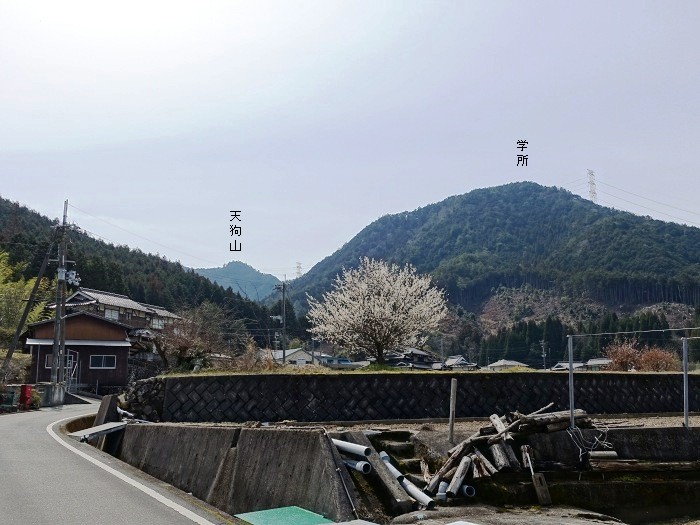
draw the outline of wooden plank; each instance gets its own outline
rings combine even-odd
[[[495,475],[498,471],[493,465],[479,450],[475,448],[474,453],[476,456],[482,463],[490,475]]]
[[[532,476],[533,485],[535,489],[537,496],[538,502],[541,504],[539,505],[548,506],[552,505],[552,501],[544,475],[540,473],[534,473]]]
[[[550,413],[529,415],[521,416],[519,419],[522,424],[527,423],[533,423],[537,425],[545,425],[551,423],[555,423],[570,420],[570,411],[559,411]],[[574,412],[574,418],[587,417],[586,411],[581,409],[576,409]]]
[[[504,439],[509,440],[513,439],[507,431],[506,427],[502,419],[496,414],[492,414],[489,418],[493,426],[498,434],[502,434]]]
[[[450,456],[446,462],[442,466],[433,476],[424,490],[430,494],[436,494],[440,482],[444,477],[447,472],[458,465],[462,458],[469,450],[472,446],[472,441],[480,434],[477,432],[459,444],[450,451]]]
[[[504,442],[503,447],[507,455],[511,469],[516,472],[520,472],[522,469],[515,453],[513,449],[510,444]]]
[[[462,459],[446,491],[447,496],[452,497],[456,496],[472,464],[472,459],[468,456],[462,457]]]
[[[420,465],[423,478],[426,483],[430,482],[431,477],[428,464],[427,463],[424,459],[420,459]]]
[[[637,460],[590,460],[589,463],[591,469],[598,471],[613,472],[618,471],[622,472],[637,471],[696,471],[700,470],[700,461],[687,461],[665,462]]]
[[[617,452],[611,450],[609,451],[593,451],[589,453],[589,460],[615,460],[619,458]]]
[[[489,447],[492,456],[494,461],[493,463],[495,467],[498,471],[506,470],[510,470],[510,464],[502,443],[495,443]]]

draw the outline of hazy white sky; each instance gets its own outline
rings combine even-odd
[[[599,203],[662,219],[700,225],[698,162],[700,138],[700,4],[696,1],[655,2],[341,1],[222,1],[22,2],[0,0],[0,195],[57,218],[67,197],[70,219],[97,236],[198,267],[218,266],[237,258],[273,275],[293,277],[297,260],[306,270],[382,215],[412,209],[478,188],[525,180],[563,187],[587,196],[587,169],[596,170]],[[229,236],[229,210],[241,210],[242,237]],[[528,139],[528,167],[516,167],[518,139]],[[228,251],[234,237],[243,245],[241,253]]]

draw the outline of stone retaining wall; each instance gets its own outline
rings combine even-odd
[[[401,374],[392,373],[319,375],[245,375],[197,376],[150,379],[150,385],[139,382],[131,392],[138,391],[140,410],[160,415],[164,421],[183,422],[230,422],[295,420],[300,421],[339,421],[448,418],[450,382],[453,377],[458,379],[457,417],[487,417],[491,414],[510,411],[531,412],[553,401],[555,410],[568,409],[568,375],[564,373],[460,373],[451,374],[408,372]],[[682,374],[602,373],[576,373],[575,378],[575,406],[591,413],[627,413],[682,412]],[[693,375],[689,377],[691,410],[700,410],[700,377]]]

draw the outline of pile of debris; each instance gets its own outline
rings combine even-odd
[[[464,484],[465,479],[476,479],[490,477],[500,472],[520,472],[523,468],[530,469],[540,502],[544,504],[551,503],[548,495],[538,489],[538,485],[546,487],[541,476],[534,472],[532,464],[532,449],[528,446],[521,447],[522,466],[509,442],[518,435],[547,432],[554,432],[567,429],[570,424],[570,411],[543,413],[554,404],[551,403],[538,411],[524,415],[516,412],[501,416],[494,414],[490,417],[491,425],[482,428],[477,432],[451,449],[448,458],[437,472],[430,479],[424,490],[428,494],[440,496],[444,493],[448,497],[454,497],[469,490]],[[584,410],[575,410],[574,414],[576,426],[580,428],[593,428],[593,423]]]

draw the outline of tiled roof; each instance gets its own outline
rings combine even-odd
[[[78,306],[90,303],[84,301],[80,302],[72,301],[77,296],[82,295],[95,301],[102,305],[125,308],[148,313],[164,318],[170,318],[179,319],[180,317],[164,308],[160,306],[137,302],[124,295],[87,288],[82,287],[67,299],[68,305]]]
[[[147,308],[151,310],[160,317],[167,317],[176,319],[180,319],[179,316],[169,311],[162,307],[154,305],[143,303],[138,303],[142,306]]]
[[[126,308],[150,313],[154,313],[153,309],[139,303],[124,295],[107,292],[82,287],[67,300],[69,301],[74,297],[79,294],[85,295],[94,299],[99,303],[105,305]]]

